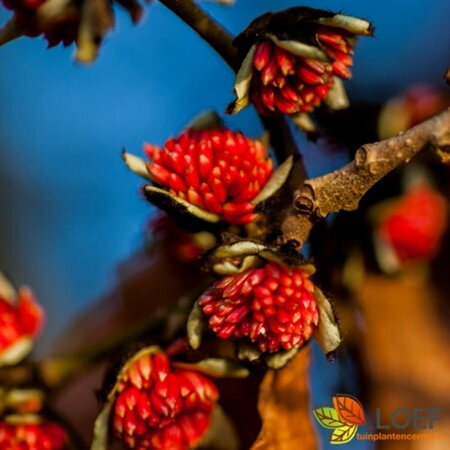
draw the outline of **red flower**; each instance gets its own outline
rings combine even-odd
[[[62,427],[57,424],[51,423],[21,424],[11,424],[0,421],[0,448],[3,450],[62,450],[66,448],[68,441],[68,436]]]
[[[396,204],[382,223],[379,230],[380,237],[389,243],[400,261],[427,260],[433,257],[439,249],[441,240],[447,226],[447,203],[443,196],[431,188],[422,186],[414,189],[404,195]]]
[[[352,37],[349,33],[342,30],[319,28],[316,35],[317,40],[321,47],[330,58],[330,62],[319,61],[315,59],[298,56],[268,40],[257,44],[253,60],[254,71],[250,91],[250,99],[261,114],[269,115],[274,112],[292,114],[303,111],[310,112],[319,105],[328,94],[334,82],[333,75],[347,79],[351,78],[352,54]]]
[[[175,364],[171,364],[167,355],[160,352],[151,355],[147,354],[142,356],[131,364],[122,378],[117,388],[118,394],[113,407],[112,423],[115,435],[129,448],[179,450],[192,448],[199,442],[208,429],[210,423],[212,410],[218,398],[218,391],[214,384],[208,379],[195,371],[177,368]]]
[[[269,261],[262,267],[250,269],[238,275],[227,276],[219,280],[200,297],[199,304],[205,315],[209,317],[209,327],[221,338],[226,339],[232,336],[239,338],[244,336],[256,343],[262,352],[276,352],[281,349],[288,350],[294,347],[299,347],[310,338],[319,321],[319,312],[316,300],[314,296],[314,286],[310,280],[307,272],[301,268],[287,268]]]
[[[378,124],[378,132],[380,139],[386,139],[410,128],[430,118],[450,106],[450,95],[443,90],[439,90],[435,86],[427,84],[419,84],[412,86],[398,96],[391,99],[385,104],[380,114]]]
[[[263,115],[286,114],[295,114],[303,112],[311,112],[325,100],[331,109],[341,109],[347,106],[348,101],[341,80],[351,78],[351,71],[353,50],[356,35],[373,35],[374,28],[368,21],[327,11],[304,7],[294,7],[283,11],[265,14],[257,18],[235,39],[234,43],[239,49],[243,58],[236,80],[235,87],[236,100],[230,104],[228,111],[233,114],[238,112],[252,102],[257,110]]]
[[[40,331],[43,321],[43,311],[37,303],[29,289],[21,288],[15,300],[7,299],[0,293],[0,362],[9,362],[10,356],[14,348],[18,349],[32,340]]]
[[[190,130],[183,132],[179,137],[168,140],[162,149],[155,146],[146,144],[143,149],[152,161],[147,164],[148,172],[154,181],[168,190],[171,194],[207,211],[217,215],[230,224],[248,224],[254,217],[254,205],[252,201],[265,185],[273,169],[273,161],[266,156],[266,151],[261,142],[247,138],[241,133],[222,129],[200,131]]]

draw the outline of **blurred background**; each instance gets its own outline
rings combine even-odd
[[[0,266],[16,284],[29,284],[48,312],[45,334],[39,345],[41,352],[74,317],[111,287],[114,282],[117,265],[142,245],[143,231],[153,210],[139,195],[140,180],[125,168],[120,156],[122,147],[138,155],[144,141],[160,144],[169,136],[179,132],[192,116],[210,107],[221,111],[232,98],[233,75],[216,54],[170,12],[157,2],[147,9],[145,17],[137,27],[132,27],[124,13],[117,15],[116,31],[108,36],[97,62],[88,67],[76,65],[71,58],[73,49],[56,48],[48,51],[44,39],[21,38],[0,49],[0,212]],[[371,1],[325,1],[311,0],[309,6],[327,8],[370,19],[377,27],[375,39],[361,39],[358,44],[352,80],[346,84],[352,100],[381,101],[418,82],[442,83],[442,75],[449,58],[450,29],[447,22],[450,15],[449,0]],[[266,0],[238,0],[234,7],[228,8],[204,3],[205,7],[233,33],[237,33],[256,16],[266,11],[298,5],[298,1]],[[343,158],[330,153],[320,156],[297,134],[305,153],[309,175],[317,175],[339,166]],[[236,117],[226,119],[228,124],[255,136],[260,134],[261,128],[254,112],[248,109]],[[329,403],[329,394],[321,389],[316,403]],[[0,22],[4,22],[10,14],[1,9]],[[322,363],[315,360],[313,369],[320,373]],[[347,448],[366,448],[363,443],[354,443]]]

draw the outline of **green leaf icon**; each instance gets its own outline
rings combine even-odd
[[[322,426],[329,429],[336,429],[344,426],[345,424],[340,421],[337,411],[331,407],[321,407],[313,410],[313,413],[316,419],[319,423]]]
[[[333,430],[330,441],[331,444],[344,444],[352,440],[356,433],[358,426],[356,425],[344,425],[340,427]]]

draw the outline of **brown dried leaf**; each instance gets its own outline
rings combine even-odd
[[[308,376],[310,347],[306,347],[284,368],[278,371],[268,370],[261,384],[258,407],[262,422],[262,428],[257,439],[250,450],[299,450],[315,450],[318,446],[309,410],[309,383]]]

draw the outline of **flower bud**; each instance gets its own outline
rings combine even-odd
[[[439,249],[440,244],[448,222],[448,207],[445,198],[438,192],[428,186],[419,186],[413,188],[396,201],[383,219],[378,230],[377,238],[394,252],[394,257],[401,263],[417,261],[427,261],[434,257]]]
[[[0,365],[13,364],[17,363],[27,355],[31,349],[32,343],[41,328],[43,320],[43,311],[37,303],[31,291],[26,288],[21,288],[16,295],[3,276],[0,281]]]
[[[373,31],[371,24],[364,20],[305,7],[298,7],[275,13],[268,13],[256,19],[236,38],[235,43],[246,55],[237,77],[235,88],[237,99],[229,107],[229,113],[236,113],[251,102],[262,115],[310,113],[325,100],[334,109],[346,107],[347,101],[339,79],[351,79],[351,67],[353,63],[353,48],[356,35],[370,35]]]
[[[300,267],[294,268],[289,268],[273,262],[266,262],[263,266],[247,270],[237,275],[232,275],[224,277],[212,285],[199,299],[199,305],[203,312],[208,318],[209,326],[218,337],[225,339],[232,337],[240,338],[246,337],[256,344],[262,352],[275,352],[299,347],[306,341],[310,339],[319,322],[319,310],[314,293],[315,289],[309,278],[309,272]]]
[[[217,387],[205,376],[193,370],[188,370],[171,363],[167,355],[159,350],[153,353],[142,353],[132,360],[122,372],[116,388],[116,396],[113,406],[111,422],[115,436],[124,443],[127,448],[148,449],[189,449],[195,447],[207,431],[211,421],[211,415],[218,398]]]
[[[265,185],[279,187],[279,183],[269,183],[273,168],[273,162],[267,155],[266,149],[260,141],[249,139],[239,132],[235,132],[225,129],[212,129],[200,130],[188,129],[177,137],[168,140],[162,148],[146,144],[143,149],[151,161],[146,163],[131,155],[124,154],[125,161],[132,170],[141,175],[146,175],[159,187],[145,186],[144,192],[148,199],[169,212],[177,209],[182,210],[205,221],[214,222],[222,221],[237,225],[249,223],[254,219],[256,203],[267,196],[263,195]],[[289,173],[285,172],[283,176],[284,181]]]
[[[62,450],[67,448],[68,440],[67,432],[59,425],[51,422],[23,423],[10,423],[3,421],[0,424],[0,448],[3,450]]]
[[[404,92],[388,101],[382,108],[378,121],[378,134],[380,139],[386,139],[410,128],[437,114],[450,106],[450,95],[444,90],[440,90],[433,85],[425,84],[419,84],[410,87]]]

